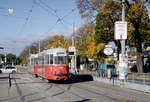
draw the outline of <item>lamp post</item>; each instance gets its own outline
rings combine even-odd
[[[0,65],[2,61],[0,57]],[[5,49],[2,47],[0,47],[0,49]]]

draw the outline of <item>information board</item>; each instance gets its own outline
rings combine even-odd
[[[127,22],[120,21],[116,21],[118,22],[115,22],[115,39],[118,40],[127,39]]]

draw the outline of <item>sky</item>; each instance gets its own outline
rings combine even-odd
[[[76,4],[76,0],[0,0],[0,47],[4,47],[4,50],[0,49],[0,53],[12,53],[18,55],[23,51],[25,47],[36,41],[44,39],[50,36],[57,35],[55,34],[60,35],[69,36],[72,34],[73,30],[73,24],[75,25],[75,29],[79,28],[80,26],[84,24],[84,20],[82,19],[81,18],[78,10]],[[11,15],[8,11],[9,8],[13,8],[13,12]]]

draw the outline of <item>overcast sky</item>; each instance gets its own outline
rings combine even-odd
[[[80,27],[84,22],[81,18],[78,10],[76,7],[76,0],[0,0],[0,47],[4,47],[5,48],[5,52],[9,53],[13,53],[19,55],[20,52],[28,45],[35,41],[44,39],[48,36],[56,35],[56,34],[68,36],[71,35],[72,31],[72,27],[73,23],[75,24],[76,28]],[[13,11],[14,10],[12,14],[9,14],[8,9],[13,7]],[[4,53],[3,49],[2,51],[1,49],[0,53]]]

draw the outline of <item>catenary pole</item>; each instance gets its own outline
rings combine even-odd
[[[122,0],[122,21],[125,21],[125,0]],[[125,54],[125,39],[122,39],[121,42],[121,54]]]

